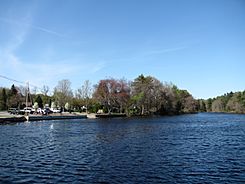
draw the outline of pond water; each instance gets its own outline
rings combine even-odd
[[[245,115],[200,113],[196,114],[167,117],[141,118],[93,119],[75,120],[43,121],[0,126],[0,183],[216,183],[245,183]]]

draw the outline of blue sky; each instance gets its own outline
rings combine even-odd
[[[74,90],[81,86],[86,79],[90,80],[94,84],[107,77],[124,78],[132,80],[141,74],[154,76],[161,81],[172,82],[182,89],[186,89],[197,98],[204,98],[213,97],[232,91],[245,90],[245,1],[241,0],[117,0],[74,0],[70,1],[64,0],[0,0],[0,74],[21,81],[28,81],[32,84],[40,87],[47,84],[52,90],[60,79],[68,79],[72,82],[72,86]],[[13,83],[0,77],[0,86],[10,87]]]

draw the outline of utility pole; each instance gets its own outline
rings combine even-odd
[[[26,107],[28,107],[28,102],[29,88],[29,82],[27,80],[26,85],[27,85],[26,94]]]
[[[26,93],[26,110],[27,112],[28,102],[29,88],[29,83],[27,80],[27,84],[26,82],[27,86]],[[24,113],[26,114],[26,119],[28,123],[29,120],[29,113],[28,112]]]

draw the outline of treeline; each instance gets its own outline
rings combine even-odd
[[[227,93],[221,96],[219,96],[215,98],[210,98],[206,100],[198,100],[199,102],[199,111],[204,112],[220,112],[239,113],[245,113],[245,91],[241,92],[237,92],[233,93],[234,92]]]
[[[12,107],[23,109],[26,105],[26,96],[28,102],[27,106],[37,106],[41,108],[48,106],[54,108],[60,108],[69,111],[73,110],[78,111],[86,111],[95,113],[99,111],[105,113],[125,113],[128,115],[148,115],[152,114],[165,115],[169,115],[198,112],[220,112],[245,113],[245,91],[241,92],[231,92],[215,98],[210,98],[206,100],[200,99],[196,101],[188,91],[179,89],[177,86],[170,83],[163,83],[154,77],[141,75],[132,81],[128,81],[125,79],[119,79],[109,78],[101,80],[94,86],[87,80],[80,88],[74,91],[71,88],[71,82],[68,80],[62,80],[58,82],[57,86],[51,91],[47,85],[40,88],[38,93],[36,88],[33,89],[31,94],[27,96],[28,88],[24,86],[15,86],[14,84],[9,88],[0,88],[0,110],[6,110]]]
[[[129,114],[138,115],[159,114],[163,115],[168,114],[192,113],[197,111],[197,102],[188,91],[179,89],[174,85],[165,83],[165,85],[157,79],[151,76],[140,75],[130,83],[125,80],[120,80],[110,79],[102,80],[95,86],[95,90],[93,96],[104,108],[106,112],[113,112],[115,111]]]
[[[27,96],[27,90],[25,87],[21,86],[16,86],[13,84],[10,89],[8,88],[4,88],[0,87],[0,110],[6,110],[9,108],[15,108],[24,109],[22,108],[26,107],[26,96],[27,98],[27,106],[31,106],[34,105],[34,102],[38,102],[38,106],[41,108],[45,107],[44,106],[44,104],[51,104],[53,97],[51,96],[46,95],[42,94],[41,93],[37,95],[35,94],[31,94]]]
[[[31,104],[26,104],[29,106],[35,104],[42,109],[45,105],[54,108],[60,108],[69,110],[95,112],[112,113],[125,113],[128,115],[149,115],[153,114],[168,115],[197,112],[199,109],[199,104],[187,90],[180,90],[177,86],[170,83],[163,83],[154,77],[141,75],[132,81],[128,81],[124,79],[117,79],[111,78],[100,80],[94,87],[89,81],[85,81],[81,88],[74,91],[71,88],[71,82],[68,80],[63,80],[58,82],[57,86],[53,89],[52,94],[48,86],[43,86],[38,94],[36,88],[29,97],[28,95],[28,102],[31,101]],[[26,106],[25,103],[28,89],[25,87],[12,85],[10,89],[0,88],[0,110],[6,110],[11,107],[22,108]]]

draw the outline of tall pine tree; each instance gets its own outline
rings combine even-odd
[[[1,93],[0,100],[0,110],[7,110],[7,97],[6,90],[7,89],[3,88]]]

